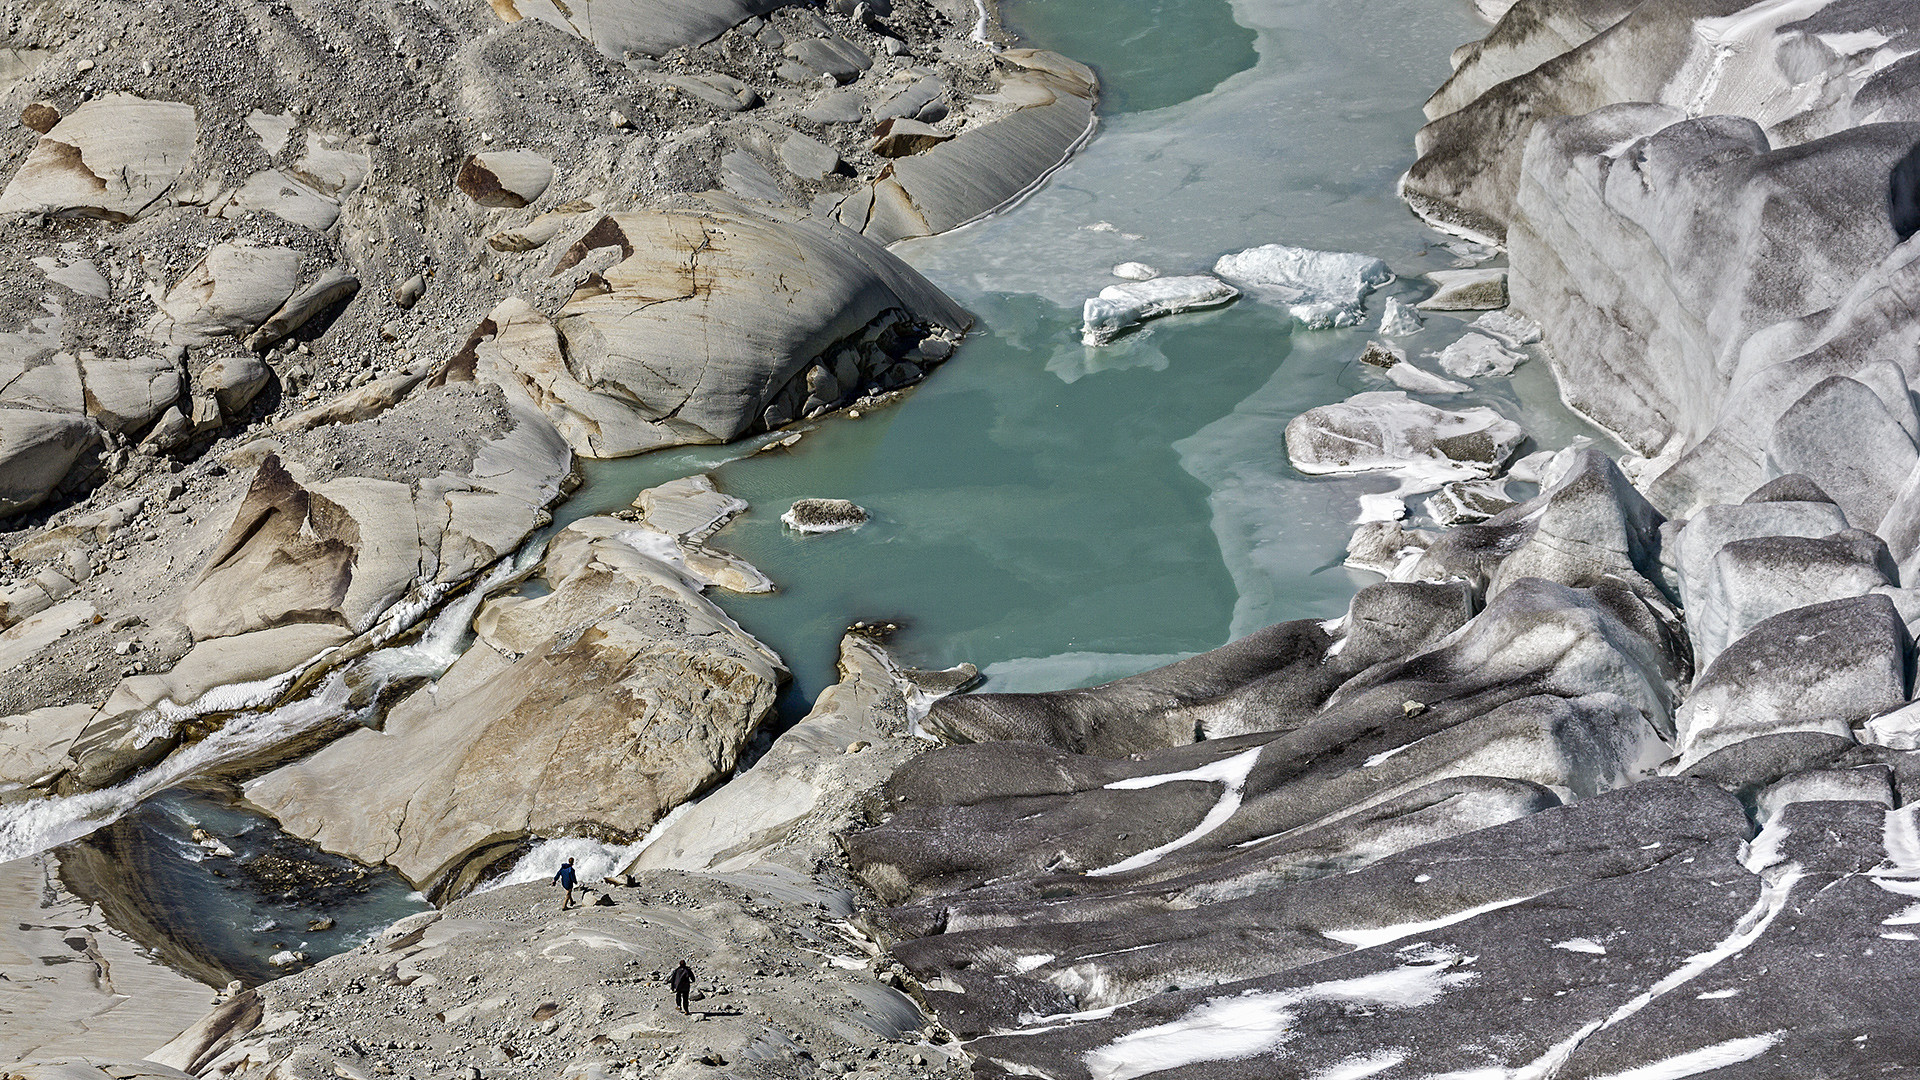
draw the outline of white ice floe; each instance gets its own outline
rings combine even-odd
[[[1596,955],[1605,955],[1607,951],[1605,946],[1589,938],[1581,937],[1555,943],[1550,948],[1573,952]]]
[[[1384,926],[1321,931],[1322,936],[1363,949],[1377,946],[1417,934],[1425,933],[1474,918],[1480,915],[1520,903],[1531,898],[1522,896],[1498,901],[1451,913],[1429,920]]]
[[[1363,315],[1362,301],[1370,291],[1392,280],[1393,275],[1381,259],[1356,253],[1329,252],[1269,244],[1220,257],[1213,271],[1261,296],[1269,296],[1285,304],[1293,316],[1311,329],[1358,325]]]
[[[1484,313],[1470,323],[1468,328],[1496,338],[1512,348],[1540,342],[1544,336],[1541,326],[1532,319],[1504,310],[1496,310]]]
[[[1194,828],[1176,839],[1108,866],[1089,871],[1087,876],[1104,876],[1136,869],[1153,864],[1166,854],[1190,845],[1223,825],[1240,808],[1245,783],[1261,752],[1261,748],[1257,747],[1185,772],[1123,779],[1104,786],[1111,790],[1138,790],[1181,781],[1217,782],[1224,786],[1218,801]]]
[[[1469,332],[1436,354],[1439,364],[1450,374],[1460,378],[1473,378],[1493,375],[1508,376],[1525,360],[1525,355],[1509,348],[1498,339],[1478,332]]]
[[[1160,271],[1151,265],[1140,262],[1131,261],[1121,263],[1113,267],[1111,271],[1113,276],[1132,281],[1144,281],[1160,277]]]
[[[1422,328],[1423,318],[1414,306],[1406,304],[1394,298],[1387,298],[1378,331],[1381,336],[1392,337],[1404,337],[1416,333]]]
[[[1093,1080],[1123,1080],[1212,1061],[1240,1060],[1278,1049],[1294,1037],[1292,1026],[1298,1007],[1321,1002],[1363,1009],[1411,1009],[1433,1004],[1449,991],[1478,978],[1475,972],[1454,970],[1462,961],[1450,957],[1448,962],[1404,965],[1367,975],[1273,992],[1248,992],[1210,999],[1176,1020],[1131,1032],[1084,1055],[1083,1062]]]
[[[1447,411],[1412,399],[1399,390],[1361,393],[1347,400],[1311,409],[1290,421],[1285,431],[1289,461],[1301,472],[1311,474],[1346,474],[1384,471],[1433,483],[1422,490],[1433,490],[1448,481],[1496,475],[1526,435],[1519,425],[1484,406]]]
[[[1086,300],[1083,306],[1082,342],[1089,346],[1105,345],[1125,330],[1147,320],[1188,310],[1218,306],[1229,302],[1239,295],[1239,290],[1219,279],[1208,275],[1183,275],[1113,285],[1104,288],[1097,297]]]
[[[1388,379],[1401,389],[1409,392],[1436,395],[1451,395],[1464,393],[1471,389],[1469,385],[1449,379],[1427,371],[1412,364],[1403,362],[1387,369],[1385,373]]]

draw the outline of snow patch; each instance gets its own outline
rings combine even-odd
[[[1087,876],[1105,876],[1151,865],[1170,852],[1186,847],[1223,825],[1240,808],[1245,783],[1262,750],[1257,747],[1198,768],[1183,772],[1125,779],[1105,785],[1108,790],[1138,790],[1181,781],[1201,781],[1222,783],[1224,789],[1219,800],[1193,829],[1170,842],[1137,854],[1115,864],[1089,871]]]
[[[1575,938],[1555,943],[1550,948],[1573,952],[1596,955],[1607,955],[1605,946],[1589,938]]]
[[[1619,1073],[1610,1074],[1597,1080],[1681,1080],[1750,1060],[1767,1051],[1779,1042],[1785,1032],[1772,1033],[1730,1040],[1684,1053]]]
[[[1322,930],[1322,936],[1361,948],[1373,947],[1468,920],[1483,914],[1524,902],[1532,897],[1518,897],[1494,902],[1455,912],[1434,919],[1373,928],[1358,928],[1342,930]]]
[[[1279,1048],[1293,1038],[1291,1026],[1299,1006],[1322,1003],[1395,1009],[1419,1008],[1434,1003],[1449,991],[1479,977],[1476,972],[1451,970],[1462,961],[1452,956],[1447,963],[1401,966],[1372,974],[1275,992],[1251,992],[1208,1000],[1175,1021],[1134,1031],[1087,1053],[1082,1060],[1093,1080],[1124,1080],[1210,1061],[1240,1060]],[[1374,1075],[1363,1072],[1348,1076]]]

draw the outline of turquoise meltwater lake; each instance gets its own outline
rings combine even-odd
[[[1032,41],[1091,63],[1104,79],[1101,125],[1087,147],[1022,204],[950,234],[901,244],[896,251],[970,309],[977,322],[961,350],[902,402],[855,418],[822,418],[793,449],[745,458],[743,448],[696,448],[588,466],[589,481],[564,510],[564,520],[625,506],[641,488],[700,470],[754,506],[713,542],[753,562],[781,585],[776,596],[711,595],[793,667],[789,716],[831,683],[839,636],[856,619],[899,622],[894,648],[904,661],[923,666],[980,665],[992,690],[1051,689],[1102,682],[1216,646],[1277,620],[1334,617],[1372,576],[1340,567],[1360,493],[1391,490],[1389,478],[1307,479],[1286,463],[1284,425],[1305,409],[1390,385],[1356,361],[1388,295],[1411,301],[1431,291],[1420,275],[1454,266],[1456,256],[1395,197],[1395,184],[1411,160],[1424,97],[1447,77],[1449,52],[1486,32],[1466,0],[1413,4],[1398,0],[1015,0],[1005,18]],[[1101,349],[1079,344],[1080,301],[1112,283],[1115,263],[1141,260],[1168,274],[1205,272],[1219,255],[1269,242],[1381,256],[1399,277],[1368,300],[1368,321],[1353,329],[1308,331],[1279,307],[1246,297],[1223,309],[1162,319]],[[1511,379],[1491,379],[1442,404],[1488,404],[1520,422],[1543,448],[1592,432],[1560,405],[1544,364],[1535,357]],[[850,498],[874,516],[857,531],[807,536],[784,529],[778,516],[800,497]],[[1431,314],[1421,334],[1401,341],[1415,357],[1457,338],[1463,320]]]

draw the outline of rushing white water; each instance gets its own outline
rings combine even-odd
[[[327,674],[310,694],[269,708],[237,712],[220,729],[166,757],[156,765],[115,786],[72,796],[42,799],[0,807],[0,861],[14,859],[81,838],[120,817],[143,800],[178,783],[251,756],[325,725],[363,720],[375,709],[381,687],[399,679],[439,677],[459,655],[475,612],[489,591],[514,574],[512,563],[503,560],[478,584],[441,610],[415,643],[371,652]],[[205,715],[228,702],[264,704],[261,688],[291,684],[292,672],[268,681],[213,690],[178,715]]]

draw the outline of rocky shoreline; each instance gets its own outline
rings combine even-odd
[[[600,0],[590,9],[501,4],[455,17],[389,4],[385,41],[341,37],[347,13],[242,7],[257,63],[215,71],[212,48],[175,52],[133,7],[74,29],[58,19],[20,29],[5,244],[16,308],[48,311],[2,341],[19,373],[0,387],[0,443],[20,528],[8,538],[3,842],[17,855],[90,831],[98,815],[190,775],[224,779],[298,838],[397,872],[444,904],[311,969],[240,989],[146,1062],[26,1065],[22,1077],[787,1076],[1576,1077],[1893,1075],[1920,1058],[1908,1022],[1920,889],[1912,587],[1920,442],[1911,254],[1887,221],[1888,172],[1920,137],[1907,13],[1870,4],[1482,4],[1494,25],[1434,96],[1402,194],[1430,222],[1506,249],[1506,270],[1462,269],[1422,306],[1489,313],[1424,371],[1391,342],[1419,317],[1389,302],[1364,361],[1393,387],[1303,413],[1286,430],[1302,473],[1392,472],[1402,487],[1364,502],[1348,562],[1383,573],[1338,620],[1285,622],[1174,665],[1087,690],[965,695],[977,672],[905,670],[870,629],[842,642],[839,683],[768,743],[783,663],[701,594],[769,584],[708,540],[741,505],[700,477],[649,490],[628,510],[543,533],[581,458],[737,438],[906,387],[950,355],[968,316],[880,245],[963,223],[1036,183],[1087,135],[1098,83],[1069,59],[973,43],[973,9],[939,3],[673,9]],[[1492,410],[1445,408],[1464,380],[1499,379],[1530,354],[1550,362],[1564,397],[1630,451],[1551,447],[1515,460],[1526,434]],[[549,835],[645,842],[573,913],[533,884],[469,892]],[[1315,318],[1358,320],[1370,282],[1330,301],[1284,275],[1325,255],[1275,247],[1220,260],[1217,272]],[[1232,286],[1186,282],[1088,303],[1089,344]],[[660,975],[691,948],[709,958],[698,1022],[668,1012]],[[295,95],[291,74],[332,68],[323,93]],[[384,102],[420,101],[403,131]]]

